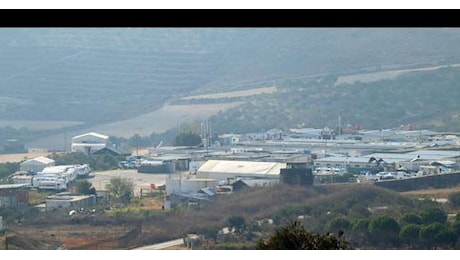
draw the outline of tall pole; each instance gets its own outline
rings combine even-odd
[[[208,143],[212,144],[211,143],[212,138],[211,129],[211,123],[212,122],[208,121],[209,125],[209,139]]]
[[[339,114],[338,121],[338,134],[340,137],[341,133],[341,117]]]

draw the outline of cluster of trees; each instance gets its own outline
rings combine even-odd
[[[125,158],[124,156],[120,155],[100,154],[102,155],[93,154],[89,156],[87,154],[80,152],[73,152],[71,153],[59,153],[61,154],[53,153],[51,156],[52,159],[55,160],[55,164],[58,165],[86,164],[90,165],[91,169],[96,170],[108,170],[112,169],[117,168],[118,162],[124,160]]]
[[[37,133],[38,133],[38,131],[34,131],[29,129],[30,128],[23,127],[19,128],[15,128],[8,126],[4,127],[0,127],[0,145],[4,146],[5,141],[9,139],[27,139],[31,136]]]
[[[189,131],[187,132],[183,132],[178,135],[174,140],[174,146],[196,146],[201,144],[202,142],[201,136],[192,132],[193,131]]]
[[[350,249],[354,249],[348,245],[348,241],[345,240],[343,231],[338,232],[337,238],[333,233],[320,234],[308,231],[299,221],[293,221],[292,223],[279,229],[266,240],[260,240],[257,242],[256,249],[263,250],[327,250]]]
[[[110,181],[105,187],[108,192],[110,196],[111,201],[115,203],[121,203],[125,205],[130,203],[134,195],[134,183],[128,179],[124,178],[117,177],[110,179]],[[75,192],[79,194],[86,194],[84,195],[96,194],[96,190],[88,180],[78,180],[75,186]]]
[[[432,207],[417,213],[405,213],[398,219],[385,215],[377,215],[372,217],[351,219],[344,217],[334,217],[326,223],[321,232],[311,230],[306,226],[307,222],[303,222],[299,220],[289,220],[285,219],[274,224],[277,229],[273,231],[269,226],[247,220],[241,216],[232,216],[227,218],[226,225],[235,233],[225,236],[219,234],[219,228],[215,226],[209,226],[199,231],[206,236],[205,237],[214,241],[213,245],[204,245],[209,249],[278,249],[282,250],[297,249],[351,249],[355,248],[370,249],[460,249],[460,214],[453,221],[447,221],[447,213],[440,208]],[[292,208],[285,211],[286,215],[310,212],[312,209],[296,210]],[[260,234],[266,234],[270,236],[262,235],[266,239],[260,238]]]
[[[19,170],[19,163],[13,162],[8,162],[4,163],[1,163],[0,166],[0,180],[6,181],[5,179],[15,172]]]
[[[350,220],[344,217],[337,217],[329,221],[326,226],[326,230],[333,232],[341,230],[348,234],[351,244],[357,247],[365,247],[385,249],[390,248],[433,249],[431,248],[456,249],[460,247],[460,216],[451,222],[447,222],[447,213],[440,208],[432,207],[424,210],[419,213],[406,213],[398,220],[389,216],[383,215],[376,216],[369,218],[360,218]]]
[[[148,136],[143,136],[136,134],[128,138],[111,136],[110,138],[110,142],[117,145],[121,147],[150,147],[155,146],[161,143],[166,145],[185,146],[193,146],[201,144],[201,137],[197,134],[200,130],[200,122],[194,122],[192,123],[184,123],[179,126],[179,128],[174,128],[170,129],[163,133],[157,133],[153,132]]]

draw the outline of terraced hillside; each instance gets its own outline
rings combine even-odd
[[[273,81],[333,74],[342,75],[458,63],[460,59],[460,49],[456,47],[460,38],[459,29],[417,28],[412,29],[334,28],[10,28],[1,28],[0,36],[0,120],[46,120],[79,122],[80,127],[90,128],[96,125],[125,120],[155,111],[168,102],[173,102],[190,95],[203,95],[228,91],[244,91],[252,88],[271,87]]]
[[[152,110],[162,104],[166,99],[175,94],[189,91],[203,82],[203,77],[212,70],[213,63],[209,61],[209,53],[196,51],[195,48],[166,51],[159,49],[155,51],[143,52],[136,50],[119,50],[91,48],[75,48],[71,37],[68,44],[65,40],[61,47],[43,46],[39,41],[37,49],[13,46],[6,48],[2,54],[0,66],[0,81],[4,87],[2,91],[2,97],[8,101],[3,104],[3,109],[9,112],[4,118],[8,119],[21,118],[25,120],[65,120],[71,118],[76,121],[94,122],[107,121],[122,118]]]

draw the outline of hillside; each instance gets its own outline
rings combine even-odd
[[[296,127],[311,127],[322,128],[326,126],[333,128],[338,127],[338,118],[341,117],[342,127],[359,123],[365,128],[372,129],[396,128],[402,125],[412,124],[418,129],[428,129],[440,131],[460,131],[460,125],[458,119],[460,112],[460,106],[454,97],[460,96],[460,90],[458,86],[460,71],[459,67],[446,67],[435,70],[410,72],[388,79],[369,82],[358,82],[336,85],[336,77],[330,77],[317,80],[310,79],[286,80],[277,83],[277,92],[260,96],[256,99],[249,99],[247,103],[241,107],[224,112],[212,118],[216,131],[241,132],[267,130],[273,128],[286,129]]]
[[[457,63],[460,59],[460,49],[456,48],[460,38],[459,29],[414,28],[181,28],[2,28],[0,32],[0,112],[0,119],[9,122],[46,120],[58,125],[60,121],[76,123],[72,129],[86,130],[98,125],[125,120],[155,111],[169,102],[174,102],[184,97],[231,91],[245,91],[252,88],[273,87],[274,82],[309,78],[331,74],[339,76],[360,73],[407,69]],[[319,119],[315,125],[324,126],[324,122],[331,119]],[[184,122],[194,120],[185,118]],[[318,91],[324,91],[318,86]]]
[[[87,224],[83,218],[80,223],[65,219],[60,219],[56,213],[47,220],[38,220],[33,224],[23,223],[19,226],[10,229],[17,234],[17,241],[21,241],[21,235],[30,240],[40,240],[37,234],[39,234],[43,244],[56,243],[56,239],[60,239],[66,249],[117,249],[157,243],[179,238],[188,233],[204,232],[215,227],[224,227],[228,218],[232,216],[241,216],[249,223],[269,218],[273,219],[276,225],[285,223],[302,215],[309,216],[305,223],[309,229],[321,233],[328,221],[332,218],[343,216],[352,219],[369,218],[373,216],[386,215],[398,219],[406,212],[419,213],[427,204],[416,199],[407,198],[395,192],[369,185],[347,185],[305,187],[278,185],[271,187],[253,189],[222,197],[198,209],[188,208],[180,208],[174,211],[159,213],[142,211],[136,215],[135,210],[131,210],[130,216],[123,216],[119,214],[112,217],[106,217],[99,215],[95,218],[87,219]],[[88,244],[81,242],[89,240],[97,242]],[[129,240],[125,239],[129,233]],[[49,224],[55,227],[50,229]]]

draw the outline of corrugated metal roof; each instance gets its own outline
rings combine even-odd
[[[54,162],[54,160],[43,156],[39,156],[41,157],[35,157],[37,158],[30,159],[20,164],[23,165],[24,165],[37,162],[44,164],[49,164]]]
[[[202,172],[225,173],[248,174],[264,174],[279,175],[281,168],[286,168],[286,163],[266,162],[244,161],[237,161],[215,160],[208,160],[199,168],[197,172]]]
[[[75,136],[71,139],[77,139],[82,137],[91,136],[92,136],[103,139],[108,139],[109,137],[109,136],[93,132],[89,132],[91,133],[86,133],[81,135]]]
[[[443,158],[456,157],[460,156],[460,152],[458,151],[437,150],[436,150],[417,150],[419,151],[415,151],[408,153],[408,154],[424,156],[424,157],[436,159],[434,158]]]
[[[327,157],[319,159],[314,160],[314,162],[324,162],[343,163],[367,163],[369,162],[369,158],[361,157],[349,157],[343,156],[341,157],[334,156],[330,157]]]

